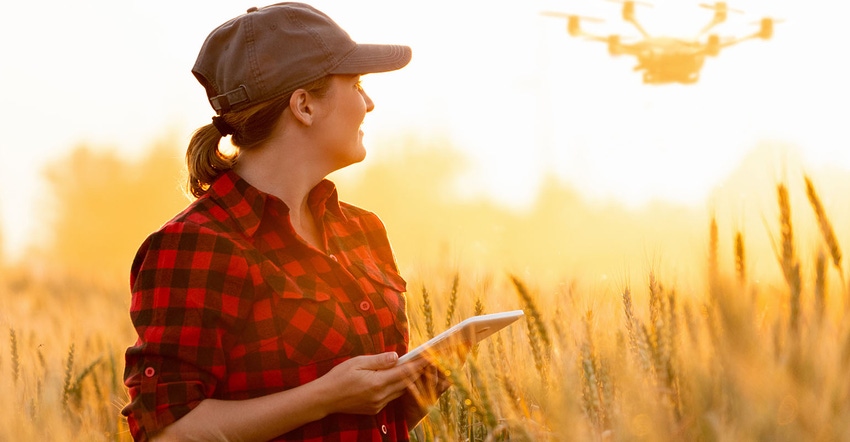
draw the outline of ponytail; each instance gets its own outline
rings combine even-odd
[[[219,150],[219,143],[222,138],[220,131],[211,123],[200,128],[194,133],[187,149],[186,158],[188,173],[187,189],[194,197],[198,198],[204,195],[215,180],[225,171],[230,169],[235,162],[236,155],[226,155]]]

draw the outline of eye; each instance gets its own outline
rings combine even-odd
[[[355,89],[362,92],[363,90],[362,82],[359,76],[358,76],[354,84]]]

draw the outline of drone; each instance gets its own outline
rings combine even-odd
[[[600,36],[586,32],[581,27],[581,22],[602,22],[601,19],[545,10],[542,15],[561,18],[566,18],[568,35],[607,43],[609,55],[629,55],[637,57],[638,64],[634,67],[634,71],[642,71],[644,84],[667,84],[671,83],[690,84],[696,83],[706,57],[716,57],[722,49],[752,39],[769,39],[773,36],[774,25],[778,20],[766,17],[754,23],[759,25],[759,29],[754,33],[740,37],[721,37],[715,33],[708,34],[714,27],[726,21],[729,12],[742,13],[738,10],[729,8],[725,2],[718,2],[711,4],[702,4],[698,6],[715,11],[712,20],[692,39],[650,35],[636,19],[635,10],[636,5],[653,6],[649,3],[627,0],[607,0],[613,2],[622,3],[622,19],[635,27],[642,36],[641,40],[634,42],[627,42],[619,35]],[[708,33],[707,39],[700,40]]]

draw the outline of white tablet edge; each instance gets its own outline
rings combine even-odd
[[[399,358],[397,365],[401,364],[413,359],[428,349],[436,345],[440,342],[454,335],[462,332],[467,328],[473,326],[483,326],[490,325],[492,328],[484,330],[475,334],[470,345],[474,345],[505,327],[511,324],[524,315],[523,309],[490,314],[473,316],[466,319],[418,346]],[[482,332],[487,332],[482,336]]]

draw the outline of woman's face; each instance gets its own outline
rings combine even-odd
[[[333,168],[338,169],[363,160],[366,154],[361,127],[366,114],[374,108],[374,103],[360,86],[360,75],[333,75],[331,79],[331,84],[327,93],[320,101],[320,111],[315,122],[317,133],[317,141]]]

